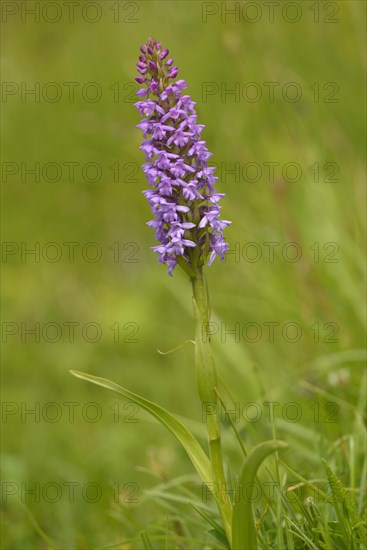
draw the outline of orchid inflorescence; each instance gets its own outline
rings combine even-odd
[[[136,94],[144,99],[135,104],[140,114],[146,117],[137,125],[143,132],[144,141],[140,148],[145,154],[146,160],[143,169],[151,188],[144,192],[154,215],[154,219],[147,224],[156,230],[155,235],[160,244],[152,249],[159,254],[159,261],[168,265],[168,271],[170,275],[178,262],[189,275],[208,261],[209,266],[217,255],[223,260],[228,246],[223,237],[223,229],[232,222],[219,219],[221,208],[218,203],[224,194],[215,192],[214,185],[218,178],[214,176],[215,168],[207,166],[211,154],[207,149],[205,141],[200,139],[200,134],[205,126],[197,123],[194,101],[187,95],[183,95],[183,90],[188,87],[184,80],[175,80],[179,69],[173,65],[173,59],[168,57],[169,51],[161,48],[161,43],[149,38],[146,45],[141,46],[141,55],[137,64],[140,75],[135,80],[142,86]]]

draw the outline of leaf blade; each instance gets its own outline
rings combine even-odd
[[[171,432],[181,444],[187,453],[197,472],[203,481],[209,485],[209,489],[213,484],[210,461],[208,457],[199,443],[189,430],[170,413],[162,407],[148,400],[107,379],[89,374],[71,370],[70,373],[77,378],[87,381],[118,393],[129,399],[139,405],[153,416]]]
[[[250,493],[252,493],[254,482],[258,469],[265,458],[270,454],[278,450],[287,448],[288,446],[285,442],[276,440],[264,442],[258,445],[249,453],[242,466],[235,496],[235,501],[233,510],[232,529],[232,550],[236,550],[253,549],[257,548],[257,538],[251,503],[251,494],[247,499],[243,498],[243,488],[251,486]]]

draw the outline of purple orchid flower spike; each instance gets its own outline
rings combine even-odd
[[[214,175],[214,168],[208,167],[208,159],[211,155],[199,135],[205,126],[197,124],[195,104],[188,95],[184,95],[182,91],[188,87],[184,80],[175,80],[178,74],[178,67],[172,66],[173,58],[167,58],[169,51],[161,48],[161,44],[151,38],[140,49],[142,54],[137,64],[139,75],[136,79],[141,87],[136,94],[143,99],[134,105],[144,118],[137,126],[142,130],[144,139],[141,149],[145,153],[146,161],[143,168],[151,188],[144,192],[154,215],[154,220],[147,224],[154,227],[159,245],[152,248],[159,254],[159,261],[168,265],[168,273],[171,274],[177,263],[192,277],[196,270],[206,264],[211,265],[217,254],[223,261],[228,245],[224,240],[223,229],[232,222],[219,219],[221,207],[217,204],[224,195],[215,193],[214,185],[217,179]]]

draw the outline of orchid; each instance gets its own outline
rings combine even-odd
[[[221,208],[218,203],[225,194],[216,194],[214,186],[217,178],[214,174],[214,169],[208,166],[208,160],[211,155],[200,135],[205,125],[198,125],[194,101],[187,95],[182,95],[188,84],[183,80],[175,80],[179,69],[171,68],[172,58],[167,59],[168,49],[162,49],[160,42],[150,39],[141,48],[141,54],[137,65],[140,75],[136,79],[141,86],[136,95],[146,98],[134,104],[141,115],[146,117],[136,126],[143,131],[144,142],[141,147],[146,159],[143,169],[152,190],[145,194],[155,218],[156,238],[161,244],[152,248],[159,254],[159,261],[168,264],[168,273],[171,274],[177,263],[191,275],[206,262],[211,265],[217,255],[223,260],[228,246],[224,239],[223,231],[231,222],[219,219]],[[175,234],[170,230],[173,223],[176,228]],[[177,228],[183,229],[177,233]]]
[[[141,48],[141,54],[137,64],[140,75],[135,79],[142,87],[136,94],[144,99],[134,105],[144,119],[136,126],[143,131],[143,142],[140,148],[145,154],[143,169],[150,188],[143,192],[154,215],[154,219],[146,223],[155,230],[155,236],[159,244],[152,247],[158,255],[159,262],[167,264],[169,275],[178,264],[190,278],[193,295],[192,300],[195,325],[195,369],[198,394],[206,424],[208,448],[206,452],[193,434],[173,415],[161,407],[108,380],[83,373],[72,372],[78,377],[117,392],[139,405],[162,423],[176,438],[185,450],[206,487],[214,495],[223,527],[219,527],[219,536],[229,550],[255,550],[257,538],[251,503],[243,495],[243,489],[253,485],[257,470],[267,455],[287,446],[283,441],[272,440],[257,445],[245,459],[239,476],[234,500],[230,499],[222,449],[220,406],[224,404],[219,392],[216,369],[210,342],[210,307],[209,294],[204,269],[205,264],[211,265],[217,256],[224,259],[228,247],[222,231],[232,222],[221,219],[219,202],[225,195],[215,191],[216,176],[214,168],[207,165],[211,155],[200,135],[205,126],[197,124],[195,104],[188,95],[181,94],[187,87],[185,80],[175,80],[178,74],[178,68],[173,66],[173,58],[167,58],[169,52],[153,39],[149,39]]]

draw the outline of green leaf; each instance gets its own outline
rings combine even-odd
[[[210,511],[210,514],[205,511],[194,504],[192,502],[192,506],[201,517],[211,525],[214,529],[218,531],[221,530],[224,535],[224,531],[219,524],[214,518],[214,515],[212,511]]]
[[[140,534],[141,539],[145,550],[153,550],[153,547],[150,541],[147,531],[141,531]]]
[[[219,532],[214,529],[211,529],[206,532],[217,542],[217,543],[228,550],[230,550],[228,543],[227,537],[223,533]]]
[[[153,416],[167,428],[176,438],[181,444],[186,451],[201,479],[207,484],[209,484],[209,488],[213,486],[211,467],[208,457],[197,440],[190,431],[173,416],[168,411],[152,402],[147,400],[117,384],[107,379],[76,371],[69,371],[76,377],[90,382],[116,392],[120,394],[139,405]]]
[[[228,550],[230,550],[230,545],[228,541],[228,538],[225,531],[215,519],[214,519],[212,511],[208,513],[204,510],[192,504],[192,506],[202,518],[213,527],[207,531],[208,534]]]
[[[240,474],[237,486],[233,511],[232,528],[232,550],[256,550],[257,546],[257,538],[251,502],[256,475],[259,468],[264,459],[271,453],[289,446],[283,441],[272,440],[257,445],[249,454],[243,464]]]

